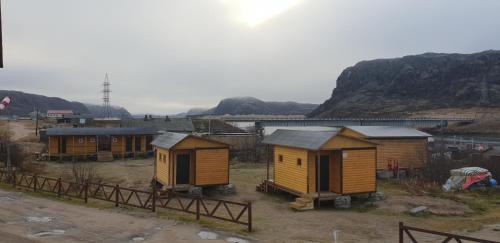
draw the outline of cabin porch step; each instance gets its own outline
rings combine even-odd
[[[112,152],[98,152],[97,157],[97,161],[102,162],[109,162],[114,160],[114,158]]]
[[[314,201],[309,198],[307,198],[297,197],[295,202],[291,202],[289,205],[290,208],[295,210],[300,211],[313,210],[314,208]]]
[[[312,203],[313,201],[313,200],[309,198],[305,198],[299,197],[300,198],[296,198],[296,202],[302,203],[305,204]]]

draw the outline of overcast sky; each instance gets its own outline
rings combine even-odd
[[[270,101],[291,101],[321,103],[329,97],[339,74],[345,68],[363,60],[432,52],[452,52],[469,53],[492,49],[500,49],[500,0],[287,0],[47,0],[2,0],[5,69],[0,70],[0,89],[12,89],[90,103],[101,103],[101,86],[105,73],[109,73],[112,85],[111,104],[125,107],[133,113],[173,114],[194,107],[212,107],[225,97],[251,96]]]

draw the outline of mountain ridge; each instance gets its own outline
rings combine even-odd
[[[489,50],[483,52],[468,54],[425,53],[418,55],[411,55],[398,58],[380,59],[359,62],[353,66],[344,69],[337,80],[337,85],[328,99],[316,109],[307,116],[312,117],[326,117],[357,116],[403,112],[409,112],[430,109],[480,107],[493,107],[500,106],[500,51]]]
[[[236,97],[226,98],[220,101],[217,106],[203,111],[200,109],[190,109],[191,113],[198,113],[195,115],[305,115],[315,109],[319,105],[315,104],[301,103],[290,101],[281,102],[275,101],[265,101],[252,97],[247,96],[245,97]]]
[[[71,101],[57,97],[50,97],[42,95],[13,90],[0,90],[0,99],[6,96],[11,96],[12,100],[6,112],[1,112],[10,115],[25,116],[34,111],[35,108],[42,112],[47,112],[47,110],[56,109],[67,109],[72,110],[76,114],[90,114],[97,117],[102,115],[102,106],[93,104],[86,104],[81,102]],[[130,113],[123,107],[111,106],[112,114],[121,115],[117,117],[131,117]]]

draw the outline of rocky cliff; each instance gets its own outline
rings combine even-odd
[[[345,69],[338,78],[336,87],[333,91],[331,97],[308,115],[314,117],[365,116],[393,113],[404,113],[419,110],[424,110],[442,108],[493,107],[500,107],[500,51],[486,51],[472,54],[452,54],[430,53],[391,59],[383,59],[360,62],[353,66]]]

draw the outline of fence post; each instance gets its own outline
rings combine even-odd
[[[58,191],[57,192],[59,198],[61,195],[61,185],[62,187],[61,182],[61,177],[59,177],[57,181],[58,187]]]
[[[16,173],[17,172],[13,171],[11,177],[12,182],[13,180],[13,186],[15,189],[17,179],[16,178]]]
[[[118,207],[119,205],[119,187],[118,183],[115,187],[115,207]]]
[[[403,233],[404,226],[403,222],[399,222],[399,243],[403,243],[404,242],[404,238]]]
[[[196,200],[196,220],[200,220],[200,203],[201,197],[197,197]]]
[[[249,201],[247,207],[248,213],[247,211],[248,219],[248,231],[251,232],[252,232],[252,203],[250,202]]]
[[[156,210],[156,195],[157,191],[156,189],[156,185],[153,185],[152,194],[153,192],[152,197],[152,212],[155,212]],[[147,206],[146,204],[145,207]]]
[[[84,202],[87,203],[88,203],[88,180],[85,180],[84,189],[85,190],[84,193]]]
[[[33,185],[34,183],[33,188],[34,192],[38,191],[37,190],[37,176],[35,173],[33,176]]]

